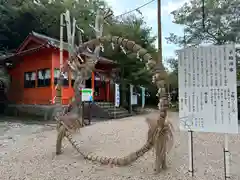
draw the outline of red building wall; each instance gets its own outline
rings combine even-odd
[[[33,71],[37,72],[38,69],[50,68],[51,70],[52,64],[51,60],[52,58],[52,54],[50,49],[42,49],[37,52],[27,55],[23,56],[21,62],[17,63],[15,68],[11,69],[9,69],[9,73],[11,77],[12,82],[8,93],[8,97],[9,101],[15,103],[20,104],[24,103],[25,104],[48,104],[51,99],[52,95],[52,91],[50,87],[42,87],[28,88],[24,88],[24,72]],[[36,85],[37,87],[37,82]]]
[[[99,101],[99,100],[104,101],[106,101],[107,97],[106,95],[107,91],[108,82],[107,81],[103,87],[103,85],[101,81],[95,81],[94,84],[95,87],[99,86],[99,96],[94,96],[94,100]],[[70,98],[74,96],[74,91],[72,86],[71,85],[71,78],[70,76],[69,79],[69,87],[63,87],[62,90],[62,100],[63,104],[68,104],[70,99]],[[52,71],[54,71],[54,68],[59,68],[60,66],[60,60],[59,62],[60,57],[60,53],[58,49],[57,49],[53,51],[52,56],[52,67],[53,67]],[[95,69],[99,69],[107,71],[112,68],[111,66],[103,64],[97,64]],[[63,57],[63,63],[67,61],[68,57],[68,53],[65,51],[64,50]],[[56,95],[55,86],[53,86],[52,97],[54,98]],[[109,100],[112,100],[113,92],[109,92],[110,95]],[[69,75],[71,76],[71,74]],[[93,79],[93,76],[92,77]]]
[[[54,99],[56,95],[54,80],[54,72],[55,68],[59,69],[60,65],[59,58],[60,54],[59,49],[52,46],[47,43],[49,43],[46,36],[35,33],[30,33],[28,36],[19,47],[15,56],[13,60],[19,62],[14,62],[15,66],[11,69],[9,69],[9,74],[12,80],[8,94],[8,99],[11,103],[24,104],[52,104]],[[114,89],[112,93],[109,87],[109,82],[106,82],[104,86],[100,81],[94,81],[94,73],[92,73],[92,79],[90,83],[92,88],[97,88],[101,95],[94,97],[94,100],[103,100],[101,101],[111,100],[114,94]],[[62,100],[63,104],[68,104],[70,99],[70,98],[74,96],[74,92],[71,86],[71,74],[69,74],[68,82],[68,86],[63,86],[62,91]],[[111,73],[112,68],[115,66],[108,60],[103,60],[95,66],[97,70]],[[50,77],[47,81],[43,80],[38,84],[38,70],[42,70],[47,68],[50,73]],[[25,74],[27,72],[35,72],[36,76],[36,81],[31,81],[29,87],[29,80],[28,83],[24,83],[26,81]],[[68,52],[64,50],[63,55],[63,64],[68,58]],[[47,85],[39,87],[40,83]],[[95,87],[99,83],[99,88]],[[23,86],[27,84],[28,88]]]
[[[64,87],[63,85],[62,92],[62,103],[64,104],[68,104],[70,99],[70,98],[74,96],[74,91],[71,85],[71,74],[69,74],[69,85],[68,87]],[[54,69],[57,68],[59,69],[60,67],[60,54],[59,50],[54,50],[52,53],[52,72],[54,72]],[[63,53],[63,62],[64,64],[67,60],[68,58],[68,54],[65,50]],[[53,99],[56,95],[55,85],[53,85],[52,88],[52,97]]]
[[[9,73],[11,77],[12,81],[10,88],[8,92],[8,98],[10,102],[18,104],[52,104],[53,100],[56,95],[56,92],[54,82],[54,68],[59,69],[60,65],[59,59],[60,53],[58,49],[49,48],[45,48],[31,54],[23,56],[21,61],[15,65],[17,66],[12,69],[9,69]],[[27,72],[32,71],[36,72],[40,69],[44,69],[46,68],[51,70],[51,85],[46,87],[37,87],[37,80],[34,88],[24,88],[24,73]],[[112,101],[114,98],[114,90],[106,88],[111,86],[109,86],[109,81],[105,83],[105,85],[102,84],[101,81],[95,81],[95,87],[99,84],[99,89],[100,95],[94,97],[94,100],[99,101],[99,100],[103,101],[107,101],[107,93],[109,93],[108,101]],[[71,74],[69,74],[69,86],[63,86],[62,91],[62,104],[68,104],[70,99],[74,96],[74,91],[71,85]],[[110,66],[98,64],[97,69],[106,70],[111,69]],[[64,50],[63,57],[63,63],[68,59],[68,53]]]

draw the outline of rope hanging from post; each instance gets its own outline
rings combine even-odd
[[[156,173],[159,173],[161,168],[166,170],[166,153],[172,148],[173,142],[173,125],[168,121],[166,121],[168,105],[168,96],[166,90],[165,83],[166,85],[167,74],[162,64],[161,57],[160,61],[156,62],[148,52],[143,48],[139,45],[134,42],[124,38],[117,36],[99,36],[96,32],[97,38],[89,41],[82,44],[78,47],[76,52],[71,56],[69,62],[72,66],[71,70],[78,72],[74,85],[75,96],[78,92],[78,83],[81,84],[88,76],[89,72],[93,71],[98,60],[97,54],[99,54],[100,48],[97,48],[106,42],[111,44],[112,43],[121,47],[121,49],[126,55],[128,50],[133,53],[138,55],[140,60],[144,61],[147,69],[153,73],[152,82],[157,86],[158,90],[157,95],[159,99],[159,115],[154,119],[146,119],[149,126],[149,129],[147,133],[147,140],[143,146],[139,149],[132,153],[122,158],[116,158],[102,157],[94,154],[90,154],[82,151],[80,144],[75,141],[72,136],[73,131],[82,127],[81,124],[76,125],[76,118],[78,118],[79,114],[76,116],[71,116],[68,114],[62,117],[58,134],[56,149],[58,155],[61,151],[61,143],[64,136],[67,138],[72,145],[85,159],[98,162],[102,164],[108,164],[112,165],[125,166],[135,161],[142,156],[152,148],[154,147],[156,151],[156,155],[155,166]],[[82,54],[86,54],[87,51],[86,59],[82,62],[79,62],[79,58]],[[94,53],[90,53],[87,49],[90,47],[95,47]],[[75,98],[76,103],[79,99]],[[99,17],[95,19],[104,19]],[[170,143],[170,146],[166,146]]]

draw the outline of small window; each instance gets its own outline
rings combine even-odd
[[[60,70],[56,68],[54,70],[54,85],[57,85],[58,83],[58,79],[60,75]],[[67,72],[64,73],[63,86],[69,86],[69,77]]]
[[[59,76],[60,74],[60,70],[55,68],[54,71],[54,85],[57,85]]]
[[[51,85],[51,73],[50,69],[40,69],[42,70],[38,70],[38,76],[37,83],[38,87],[47,87]]]
[[[94,96],[100,96],[100,89],[102,86],[102,85],[101,81],[95,81],[94,92]]]
[[[85,85],[86,88],[92,88],[92,78],[90,76],[90,78],[86,80]]]
[[[68,72],[66,72],[64,73],[63,86],[69,86],[69,77]]]
[[[36,72],[32,71],[34,72],[25,72],[24,75],[24,88],[35,88],[36,76]]]

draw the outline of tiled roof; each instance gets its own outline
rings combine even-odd
[[[32,35],[38,38],[42,39],[46,41],[51,45],[55,47],[60,48],[60,41],[54,38],[52,38],[48,36],[32,31]],[[67,51],[68,51],[68,43],[64,42],[63,43],[63,49]]]
[[[46,41],[48,41],[46,42],[52,46],[57,47],[55,48],[60,48],[60,41],[54,38],[49,37],[45,35],[32,31],[32,35],[40,39],[42,39]],[[102,57],[101,56],[99,60],[102,62],[113,64],[117,64],[115,62],[109,59]],[[63,43],[63,49],[67,51],[68,51],[68,43],[64,42]]]
[[[54,38],[52,38],[48,36],[32,31],[31,35],[37,38],[42,40],[48,44],[54,47],[59,48],[60,48],[60,41]],[[5,60],[13,57],[17,55],[24,55],[24,54],[32,52],[37,50],[41,47],[42,47],[41,45],[40,47],[31,49],[29,49],[25,51],[18,53],[14,53],[10,55],[6,56],[0,56],[0,61],[4,61]],[[116,64],[115,62],[109,59],[102,57],[100,57],[99,61],[101,61],[103,63],[112,64]],[[64,42],[63,43],[63,49],[67,51],[68,51],[68,43]]]

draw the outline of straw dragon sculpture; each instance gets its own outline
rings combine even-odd
[[[57,130],[58,132],[56,148],[56,154],[61,154],[62,140],[65,136],[75,149],[86,159],[92,161],[96,161],[102,164],[109,165],[125,166],[133,162],[154,147],[156,152],[155,169],[156,173],[159,173],[161,168],[166,169],[167,168],[166,161],[166,154],[169,149],[168,145],[173,143],[173,131],[172,124],[166,120],[168,104],[168,101],[164,86],[167,75],[161,62],[157,64],[155,60],[153,60],[151,55],[143,48],[131,40],[116,36],[102,36],[99,33],[96,38],[87,42],[82,43],[77,47],[75,52],[71,54],[71,56],[68,61],[61,70],[63,72],[69,70],[75,75],[75,82],[74,87],[75,95],[75,99],[72,104],[65,108],[64,108],[54,116],[57,121]],[[119,46],[126,51],[134,53],[146,63],[146,68],[153,72],[153,83],[157,85],[158,91],[157,95],[159,98],[159,116],[154,119],[146,119],[146,121],[149,126],[146,143],[138,150],[129,154],[128,156],[120,158],[115,158],[101,157],[93,154],[89,154],[81,150],[80,144],[73,139],[72,134],[84,126],[84,124],[78,111],[81,109],[81,99],[79,91],[79,87],[83,87],[84,81],[90,77],[91,73],[94,69],[98,59],[99,52],[101,48],[102,44],[107,42]],[[59,97],[61,97],[60,79],[56,90]],[[102,20],[105,19],[106,15],[104,13]]]

